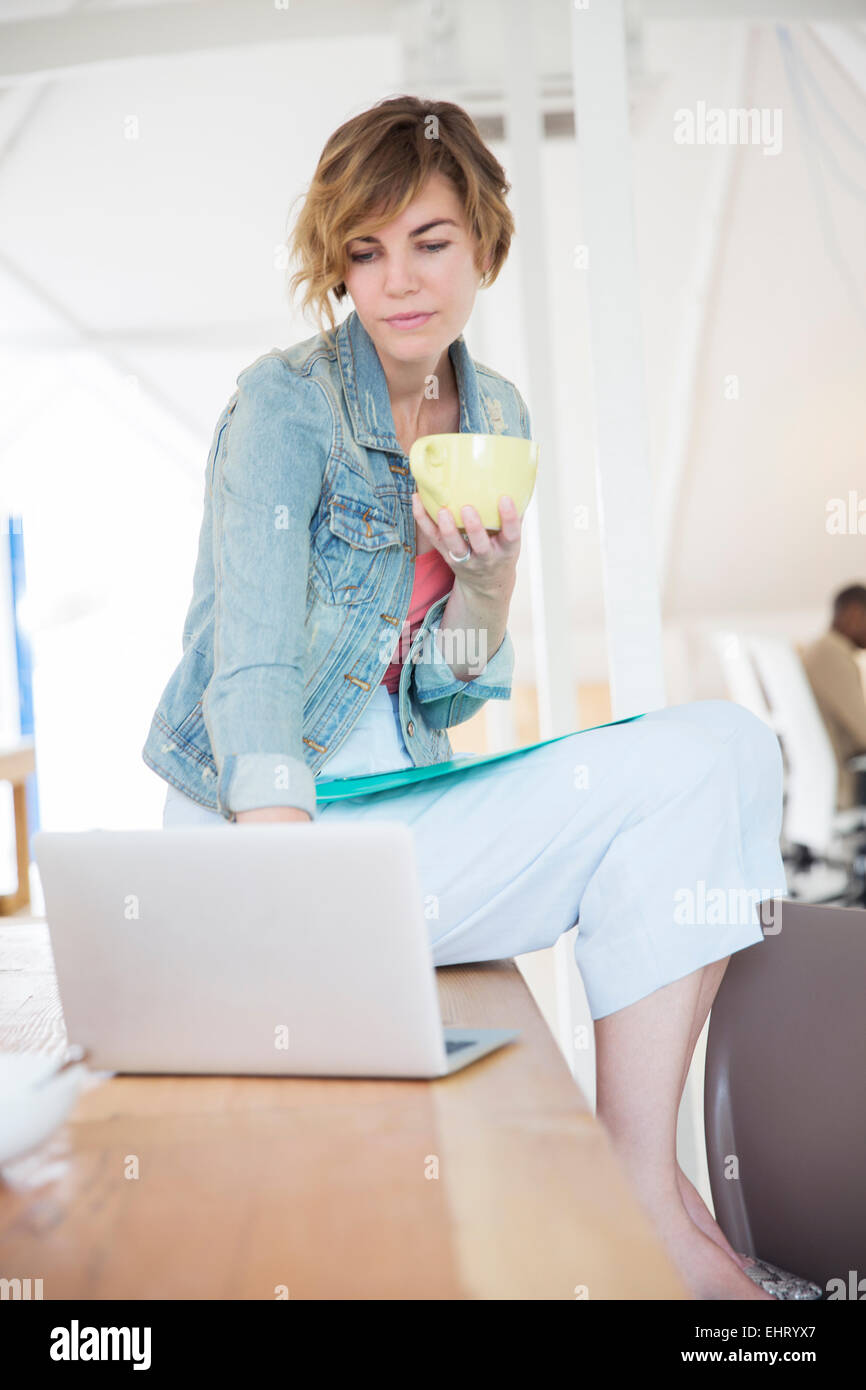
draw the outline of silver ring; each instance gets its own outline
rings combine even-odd
[[[448,550],[449,557],[456,563],[462,563],[469,559],[472,553],[471,547],[464,556],[455,556]]]

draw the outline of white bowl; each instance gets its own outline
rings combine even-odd
[[[36,1053],[2,1052],[0,1056],[0,1165],[30,1152],[37,1147],[62,1123],[75,1101],[88,1074],[84,1061]]]

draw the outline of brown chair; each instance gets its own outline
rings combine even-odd
[[[732,955],[711,1012],[707,1040],[704,1113],[709,1174],[716,1219],[734,1248],[818,1282],[826,1290],[829,1279],[840,1279],[853,1286],[866,1274],[866,1029],[863,1000],[866,977],[866,910],[795,902],[786,898],[761,905],[764,941]]]

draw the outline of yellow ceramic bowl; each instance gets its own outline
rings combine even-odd
[[[465,530],[461,509],[464,505],[474,506],[487,530],[501,529],[498,500],[501,495],[511,496],[521,517],[534,491],[538,462],[539,446],[536,442],[512,436],[464,433],[426,435],[417,439],[410,449],[409,465],[421,499],[429,515],[437,524],[440,507],[448,507],[457,527]]]

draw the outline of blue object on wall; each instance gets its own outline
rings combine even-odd
[[[22,518],[9,516],[7,520],[7,529],[10,561],[12,614],[16,653],[20,733],[26,737],[34,736],[34,723],[32,677],[32,655],[29,637],[22,623],[20,610],[26,587],[23,530]],[[37,776],[34,772],[27,780],[28,838],[40,828]]]

